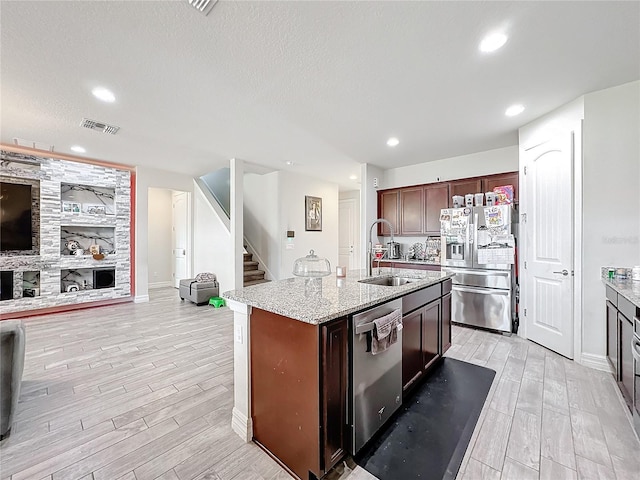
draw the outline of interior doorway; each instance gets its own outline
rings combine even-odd
[[[149,289],[168,287],[178,288],[180,278],[190,278],[191,272],[191,248],[190,193],[162,188],[156,188],[150,187],[148,191],[148,283]]]
[[[360,263],[360,245],[361,241],[360,232],[360,205],[359,203],[360,191],[349,191],[347,192],[340,192],[339,199],[339,225],[338,229],[339,239],[339,257],[338,261],[341,266],[346,266],[348,270],[357,270],[361,268]]]

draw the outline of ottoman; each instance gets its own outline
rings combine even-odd
[[[179,294],[181,299],[183,300],[187,299],[199,306],[208,304],[210,298],[218,296],[219,292],[218,283],[217,281],[209,282],[198,282],[193,279],[181,279],[179,286]]]
[[[25,357],[25,327],[21,320],[6,320],[0,322],[0,440],[9,433],[18,404]]]

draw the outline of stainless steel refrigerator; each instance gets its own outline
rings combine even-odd
[[[441,210],[441,263],[443,272],[454,273],[452,295],[452,321],[459,323],[510,333],[514,330],[514,321],[516,317],[516,288],[515,251],[518,216],[513,206],[509,205],[445,209]]]

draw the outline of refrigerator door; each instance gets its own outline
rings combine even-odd
[[[511,333],[512,329],[511,314],[511,290],[504,290],[453,285],[452,290],[452,307],[451,318],[453,322],[481,327]]]
[[[471,208],[457,208],[455,209],[445,209],[441,210],[441,264],[449,266],[469,268],[473,266],[473,255],[472,244],[474,236],[473,231],[473,216]]]
[[[494,270],[509,270],[513,266],[509,264],[480,264],[478,260],[478,252],[479,238],[479,228],[489,240],[494,233],[505,234],[517,233],[512,229],[512,221],[517,219],[517,214],[515,216],[512,205],[498,205],[500,206],[482,207],[474,207],[473,212],[474,221],[472,234],[474,238],[472,251],[473,261],[472,268]]]
[[[454,285],[460,285],[500,289],[511,289],[512,285],[512,275],[511,270],[499,271],[493,271],[470,269],[466,269],[446,267],[442,267],[442,272],[455,274],[452,280]]]

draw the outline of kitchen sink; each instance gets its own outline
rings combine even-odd
[[[390,276],[383,276],[381,277],[375,277],[359,280],[360,283],[372,284],[386,286],[399,286],[404,285],[410,283],[414,281],[414,279],[402,277]]]

